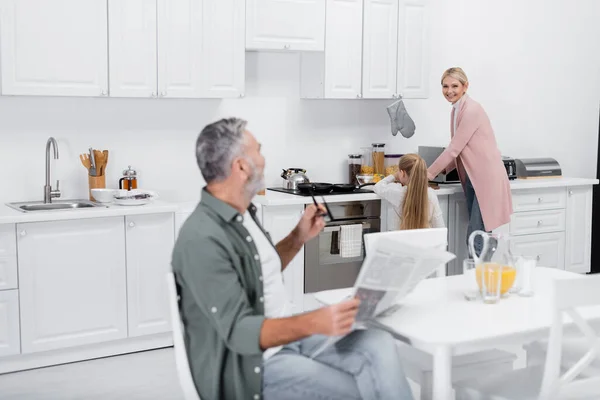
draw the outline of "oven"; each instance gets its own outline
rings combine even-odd
[[[368,200],[362,201],[328,203],[329,208],[335,220],[327,222],[323,231],[316,237],[305,244],[304,279],[304,293],[313,293],[318,291],[349,287],[353,286],[360,270],[365,255],[364,234],[368,233],[379,232],[380,228],[381,200]],[[352,229],[352,233],[360,233],[359,239],[354,236],[355,244],[360,239],[360,249],[347,253],[343,247],[346,242],[341,242],[341,229]],[[353,225],[353,227],[342,228],[346,225]]]

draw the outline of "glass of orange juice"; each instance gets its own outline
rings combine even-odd
[[[502,265],[498,263],[490,262],[477,265],[476,270],[476,279],[481,291],[481,295],[485,303],[496,303],[502,295],[506,294],[513,285],[516,277],[516,269],[511,266]]]

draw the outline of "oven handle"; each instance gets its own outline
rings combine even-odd
[[[338,226],[326,226],[323,230],[323,232],[327,233],[328,232],[333,232],[338,231],[338,233],[341,229],[341,225],[336,225]],[[371,228],[371,224],[367,222],[362,222],[363,229],[369,229]],[[353,225],[351,224],[344,224],[347,225]]]

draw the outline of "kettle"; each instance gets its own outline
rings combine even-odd
[[[130,165],[129,165],[127,170],[123,170],[123,177],[119,179],[119,189],[123,189],[128,190],[137,189],[137,175],[136,171],[132,169]]]
[[[298,183],[309,183],[310,181],[306,174],[306,170],[301,168],[290,168],[286,169],[282,169],[282,173],[281,176],[284,180],[284,189],[298,190]]]

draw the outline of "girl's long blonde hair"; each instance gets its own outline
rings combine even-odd
[[[406,154],[399,159],[399,170],[404,171],[408,177],[407,189],[402,208],[402,221],[400,226],[400,230],[417,229],[429,228],[428,179],[427,174],[427,167],[425,162],[418,154]]]

